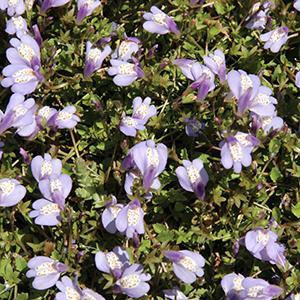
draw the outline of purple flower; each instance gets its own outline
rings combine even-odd
[[[112,66],[108,69],[108,73],[110,76],[114,76],[113,81],[116,85],[121,86],[127,86],[133,83],[135,80],[144,76],[144,73],[139,64],[138,61],[133,62],[133,63],[115,59],[111,59],[110,62]]]
[[[262,128],[265,134],[268,134],[271,130],[280,130],[283,126],[284,123],[282,118],[281,118],[277,116],[277,112],[275,111],[273,115],[269,116],[261,116],[254,114],[252,114],[252,126],[255,126],[255,128]]]
[[[221,82],[223,83],[226,79],[226,67],[225,56],[223,52],[219,49],[216,49],[213,54],[211,54],[208,56],[204,56],[203,59],[206,66],[215,74],[219,76]]]
[[[177,35],[181,34],[180,33],[175,22],[174,21],[172,17],[170,17],[162,11],[155,6],[152,6],[150,9],[151,13],[144,13],[143,18],[147,21],[143,24],[143,28],[151,33],[166,34],[171,32]]]
[[[25,11],[25,7],[24,0],[1,0],[0,3],[0,10],[6,10],[7,8],[7,14],[10,16],[18,15],[22,15]]]
[[[150,288],[149,284],[145,282],[151,280],[151,276],[148,274],[143,273],[143,268],[141,265],[137,264],[133,264],[133,265],[125,269],[123,273],[121,278],[117,280],[116,285],[116,290],[121,293],[125,294],[130,297],[133,298],[138,298],[143,296],[146,295]]]
[[[205,195],[205,188],[207,184],[209,178],[207,173],[205,169],[204,170],[203,162],[199,159],[194,159],[192,162],[188,160],[183,160],[183,167],[181,166],[176,169],[176,174],[178,178],[180,184],[183,189],[187,191],[194,192],[197,196],[198,197],[203,199]]]
[[[186,59],[176,59],[172,62],[180,68],[182,72],[188,79],[193,80],[194,80],[193,74],[192,74],[191,70],[194,63],[198,63],[197,62],[196,60]]]
[[[57,176],[45,179],[39,181],[39,188],[43,196],[48,200],[52,201],[57,204],[58,204],[61,209],[65,208],[64,207],[65,200],[68,196],[72,188],[72,181],[70,176],[66,174],[62,174]]]
[[[66,271],[69,268],[64,264],[54,260],[48,257],[42,256],[36,256],[28,261],[28,267],[31,269],[25,275],[29,278],[35,277],[32,283],[33,288],[40,290],[44,290],[54,286],[59,279],[61,273]]]
[[[125,205],[117,203],[117,199],[113,196],[112,195],[112,200],[104,205],[106,207],[103,212],[101,218],[103,226],[108,232],[113,234],[117,232],[116,223],[116,219],[119,213]]]
[[[268,2],[266,2],[262,5],[262,9],[260,9],[261,5],[262,4],[258,2],[253,5],[250,13],[251,15],[246,18],[246,28],[251,29],[257,29],[261,30],[264,29],[267,23],[268,19],[267,13],[268,13],[270,6]]]
[[[75,114],[77,109],[73,106],[66,106],[63,110],[59,111],[52,116],[48,121],[49,125],[56,127],[60,129],[71,129],[75,127],[80,120],[80,118]]]
[[[139,234],[144,234],[144,212],[139,201],[139,200],[136,199],[132,201],[127,205],[121,209],[116,218],[116,227],[119,232],[126,235],[128,239],[129,238],[133,238],[134,235]]]
[[[296,10],[300,11],[300,0],[295,0],[293,5]]]
[[[29,214],[30,218],[35,218],[34,223],[39,225],[48,226],[56,226],[61,220],[61,215],[60,217],[61,209],[58,205],[58,204],[52,202],[45,199],[39,199],[34,202],[32,206],[34,210],[32,210]]]
[[[111,52],[112,51],[109,45],[106,45],[102,51],[96,47],[92,47],[92,43],[88,41],[86,44],[86,54],[84,71],[84,75],[85,77],[89,77],[96,71],[100,69],[104,60]]]
[[[187,136],[192,137],[197,137],[199,136],[201,131],[204,127],[204,123],[203,125],[201,122],[194,118],[186,118],[184,121],[186,125],[185,126],[185,131],[187,135]]]
[[[120,131],[127,136],[130,136],[135,137],[137,133],[137,130],[143,130],[145,129],[145,125],[144,127],[142,120],[138,119],[128,116],[124,115],[121,120],[119,127]]]
[[[285,267],[286,259],[284,255],[285,248],[281,245],[276,242],[278,237],[275,233],[270,230],[265,229],[261,228],[257,228],[250,231],[246,234],[245,239],[245,245],[248,251],[255,257],[261,260],[270,262],[272,264],[279,264]]]
[[[285,299],[288,300],[299,300],[300,298],[300,293],[296,293],[298,294],[293,294],[289,295],[289,297]],[[299,12],[300,10],[300,5],[299,7]]]
[[[229,169],[233,167],[235,173],[241,173],[242,165],[246,167],[250,166],[252,161],[251,153],[254,147],[258,144],[258,140],[250,134],[239,132],[234,136],[230,136],[224,141],[220,143],[221,151],[221,161],[224,168]]]
[[[276,29],[264,34],[262,34],[260,35],[260,39],[264,42],[266,42],[264,46],[264,49],[270,49],[272,53],[277,53],[283,45],[287,42],[288,38],[288,27],[284,26],[282,27],[276,28]]]
[[[57,281],[56,283],[56,287],[61,291],[57,293],[55,297],[55,300],[59,300],[78,299],[82,299],[82,292],[78,285],[75,281],[72,281],[69,277],[65,276],[63,276],[60,281]]]
[[[132,117],[141,121],[143,125],[145,125],[151,117],[155,116],[157,112],[156,108],[154,105],[150,105],[151,101],[151,99],[150,97],[146,97],[143,102],[142,97],[137,97],[133,99],[133,112]]]
[[[49,121],[52,117],[58,113],[57,110],[48,106],[43,106],[45,107],[40,108],[37,113],[37,116],[41,118],[41,123],[47,125]]]
[[[31,165],[31,169],[33,177],[35,178],[37,182],[39,182],[44,179],[48,179],[51,177],[56,177],[60,175],[61,174],[62,166],[61,160],[57,159],[52,159],[51,154],[50,156],[47,152],[44,157],[40,156],[37,156],[32,159]]]
[[[244,289],[243,288],[242,283],[245,278],[243,275],[234,273],[230,273],[230,274],[225,275],[221,281],[221,285],[224,292],[227,297],[226,298],[226,299],[231,300],[238,299],[242,299],[238,297],[239,292]]]
[[[78,11],[76,21],[79,23],[81,23],[84,18],[91,15],[95,9],[101,5],[101,2],[98,0],[77,0]]]
[[[97,293],[90,289],[87,288],[82,290],[83,295],[83,299],[81,300],[105,300],[105,298],[101,295]]]
[[[0,141],[0,161],[2,159],[3,153],[3,148],[5,144],[3,143],[5,142]]]
[[[44,13],[45,12],[49,9],[53,7],[57,7],[62,6],[69,2],[71,0],[43,0],[41,5],[41,9]]]
[[[18,180],[13,179],[5,178],[0,180],[0,206],[3,207],[8,207],[16,205],[18,203],[25,197],[26,191],[25,187],[21,185]]]
[[[300,87],[300,71],[298,71],[295,77],[295,84],[299,89]]]
[[[40,59],[40,48],[37,42],[29,35],[25,34],[26,35],[22,35],[20,39],[14,38],[10,39],[10,43],[13,47],[6,49],[6,56],[9,62],[13,65],[20,65],[25,64],[30,67],[34,70],[39,72],[41,64]]]
[[[175,287],[171,290],[163,290],[164,295],[167,299],[176,300],[188,300],[188,298],[177,288],[179,287]]]
[[[120,43],[120,44],[117,49],[116,49],[112,55],[112,58],[124,61],[128,61],[132,56],[132,54],[134,54],[139,51],[139,46],[140,40],[136,38],[132,37],[126,37],[126,39]]]
[[[205,260],[199,253],[186,250],[179,251],[165,251],[164,253],[165,257],[173,262],[173,270],[176,276],[185,283],[192,284],[196,279],[196,277],[202,277],[204,274],[203,268],[205,264]]]
[[[130,264],[130,258],[127,252],[120,247],[115,247],[111,252],[105,253],[101,251],[97,252],[95,257],[95,261],[97,269],[102,272],[106,273],[111,274],[118,280],[121,276],[125,268],[126,269]]]
[[[20,38],[24,35],[27,34],[28,30],[26,21],[23,17],[19,16],[15,17],[13,17],[9,19],[6,23],[6,27],[5,32],[11,35],[12,35],[16,34],[18,38]]]
[[[237,99],[238,103],[238,111],[241,115],[249,105],[249,103],[252,99],[256,97],[260,86],[260,80],[258,76],[251,74],[248,75],[245,71],[241,70],[237,71],[233,70],[228,73],[227,78],[229,87],[233,96]]]

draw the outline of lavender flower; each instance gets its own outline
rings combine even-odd
[[[251,153],[254,147],[258,144],[258,140],[253,136],[249,134],[239,132],[234,136],[230,136],[224,141],[220,143],[221,151],[221,161],[224,168],[229,169],[233,167],[235,173],[241,173],[242,165],[246,167],[250,166],[252,160]]]
[[[101,5],[101,2],[98,0],[77,0],[78,11],[76,21],[79,23],[81,23],[84,18],[91,15],[95,9]]]
[[[141,121],[143,125],[145,125],[151,117],[155,116],[157,112],[156,108],[154,105],[150,105],[151,101],[151,99],[150,97],[146,97],[143,102],[142,97],[137,97],[133,99],[133,112],[132,117]]]
[[[48,106],[44,106],[38,110],[37,115],[40,119],[42,124],[47,125],[49,125],[48,124],[52,117],[58,113],[57,110]]]
[[[216,49],[213,54],[211,54],[208,56],[204,56],[203,59],[206,66],[215,74],[219,76],[221,82],[223,83],[226,79],[226,67],[225,56],[223,52],[219,49]]]
[[[120,131],[127,136],[130,136],[135,137],[137,133],[137,130],[143,130],[145,129],[145,125],[144,127],[142,120],[134,118],[129,116],[123,115],[119,127]]]
[[[54,286],[59,279],[61,273],[66,271],[69,268],[64,264],[54,260],[48,257],[42,256],[36,256],[28,261],[28,267],[31,269],[25,275],[29,278],[35,277],[32,283],[33,288],[40,290],[44,290]]]
[[[65,276],[63,276],[60,281],[57,281],[56,283],[56,287],[61,291],[57,293],[55,297],[55,300],[59,300],[78,299],[82,299],[82,292],[79,287],[77,283],[72,281],[69,277]]]
[[[289,295],[289,297],[285,299],[288,300],[299,300],[300,298],[300,293],[296,293],[298,294],[293,294]],[[299,7],[299,12],[300,10],[300,5]]]
[[[82,290],[83,298],[82,300],[105,300],[105,298],[101,295],[97,293],[90,289],[86,289],[88,288]]]
[[[300,11],[300,0],[295,0],[293,6],[296,10]]]
[[[115,247],[111,252],[105,253],[101,251],[97,252],[95,257],[95,261],[97,269],[102,272],[106,273],[111,274],[118,280],[121,276],[125,268],[126,269],[130,264],[130,258],[127,252],[120,247]]]
[[[171,290],[163,290],[164,295],[167,299],[176,300],[188,300],[188,298],[177,288],[179,287],[175,287]]]
[[[144,76],[144,73],[139,64],[138,61],[133,62],[133,63],[129,62],[125,62],[121,60],[111,59],[110,62],[112,66],[108,69],[108,73],[110,76],[114,76],[113,81],[116,85],[121,86],[127,86],[133,83],[135,80]]]
[[[25,11],[25,7],[24,0],[1,0],[0,3],[0,10],[7,10],[7,14],[10,16],[11,16],[18,15],[16,16],[22,15]]]
[[[176,59],[172,62],[180,68],[182,72],[188,79],[193,80],[194,80],[194,77],[191,71],[192,69],[193,64],[198,62],[196,60],[186,59]]]
[[[116,223],[116,219],[119,213],[125,205],[117,203],[117,199],[113,196],[112,195],[112,199],[110,202],[106,203],[105,207],[106,207],[103,212],[101,218],[103,226],[108,232],[113,234],[117,232]]]
[[[300,87],[300,71],[298,71],[295,78],[295,84],[299,89]]]
[[[121,278],[116,282],[116,290],[121,293],[125,294],[130,297],[133,298],[138,298],[143,296],[146,295],[150,288],[149,284],[145,282],[151,280],[151,276],[148,274],[143,273],[143,268],[141,265],[137,264],[133,264],[133,265],[125,269],[123,273]]]
[[[273,115],[269,116],[261,116],[254,114],[252,114],[252,126],[254,126],[256,128],[262,128],[265,134],[268,134],[271,130],[280,130],[283,126],[283,119],[277,116],[277,112],[275,111]]]
[[[250,14],[251,15],[246,18],[246,28],[251,29],[257,29],[261,30],[264,29],[267,23],[268,19],[267,13],[268,13],[270,7],[270,3],[267,1],[262,5],[262,9],[261,7],[261,3],[258,2],[254,4],[251,10]]]
[[[151,13],[144,13],[143,18],[147,21],[143,24],[143,28],[151,33],[166,34],[171,32],[177,34],[175,35],[179,35],[180,33],[175,22],[174,21],[172,17],[170,17],[162,11],[155,6],[152,6],[150,9]]]
[[[137,234],[144,234],[144,212],[139,201],[139,200],[136,199],[132,201],[127,205],[121,209],[116,218],[116,227],[120,233],[125,234],[128,238],[132,238]]]
[[[38,225],[49,226],[56,226],[61,220],[61,215],[60,217],[61,209],[58,205],[58,204],[52,202],[45,199],[39,199],[34,202],[32,206],[34,210],[29,213],[29,217],[34,218],[35,218],[34,223]]]
[[[72,181],[70,176],[66,174],[61,174],[61,175],[53,177],[39,181],[39,188],[43,196],[48,200],[52,201],[57,204],[58,204],[61,209],[65,208],[64,207],[65,200],[68,196],[72,188]]]
[[[282,27],[276,28],[276,29],[264,34],[260,35],[260,39],[264,42],[266,42],[264,46],[264,49],[270,49],[272,53],[277,53],[283,45],[287,42],[288,38],[288,27],[284,26]]]
[[[261,228],[257,228],[250,231],[246,234],[245,239],[245,245],[248,251],[255,257],[261,260],[270,262],[272,264],[279,264],[285,267],[286,259],[284,255],[285,248],[281,245],[276,242],[278,237],[275,233],[270,230],[265,229]]]
[[[17,16],[9,19],[6,23],[6,27],[5,32],[11,35],[12,35],[16,34],[18,38],[20,38],[24,35],[27,34],[28,30],[26,21],[23,17],[19,16]]]
[[[256,75],[250,74],[248,75],[245,71],[241,70],[237,71],[233,70],[228,73],[227,78],[229,87],[232,93],[238,101],[238,111],[241,115],[245,111],[248,106],[250,101],[255,98],[258,92],[260,85],[260,79]]]
[[[75,114],[77,109],[73,106],[66,106],[63,110],[59,111],[56,113],[49,119],[48,124],[54,127],[56,127],[60,129],[71,129],[75,127],[80,120],[80,118]]]
[[[243,289],[242,283],[245,278],[243,275],[234,273],[230,273],[230,274],[225,275],[221,281],[221,285],[224,292],[227,297],[225,298],[229,300],[240,299],[238,296],[239,294]]]
[[[57,7],[62,6],[69,2],[71,0],[43,0],[41,5],[41,9],[44,13],[45,12],[49,9],[55,7]]]
[[[104,60],[111,52],[112,51],[109,45],[106,45],[102,51],[96,47],[92,47],[92,43],[88,41],[86,44],[86,54],[84,71],[84,75],[85,77],[89,77],[96,71],[100,69]]]
[[[140,40],[136,38],[132,37],[126,37],[126,39],[120,43],[120,44],[117,49],[116,49],[112,55],[112,58],[115,59],[124,61],[128,61],[132,56],[132,54],[134,54],[139,51],[139,46]]]
[[[56,177],[60,175],[61,173],[62,168],[62,164],[61,160],[57,159],[52,159],[51,155],[47,153],[45,153],[44,158],[41,156],[37,156],[32,159],[31,165],[31,169],[33,177],[35,178],[37,182],[39,182],[44,179],[48,179],[51,177]]]
[[[186,250],[179,251],[165,251],[164,256],[173,262],[173,269],[176,276],[185,283],[192,284],[196,279],[196,277],[202,277],[204,274],[203,268],[205,264],[205,260],[199,253]]]
[[[0,180],[0,206],[3,207],[8,207],[16,205],[18,203],[25,197],[26,191],[25,187],[21,185],[18,180],[13,179],[5,178]]]
[[[185,126],[185,131],[187,135],[187,136],[192,137],[197,137],[200,135],[201,131],[204,127],[204,123],[203,125],[201,122],[194,118],[186,118],[184,121],[186,125]]]
[[[205,187],[207,184],[209,178],[207,173],[205,169],[204,170],[203,162],[199,159],[194,159],[192,162],[188,160],[183,160],[183,167],[181,166],[176,169],[176,174],[180,183],[181,187],[187,191],[193,192],[200,198],[204,198],[205,194]]]

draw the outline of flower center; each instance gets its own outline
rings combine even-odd
[[[248,90],[248,89],[253,87],[253,83],[251,79],[248,75],[243,74],[241,75],[240,76],[240,80],[241,84],[242,92],[243,93]]]
[[[20,117],[21,116],[25,115],[26,111],[27,113],[27,108],[26,108],[21,104],[13,108],[15,118],[13,119],[16,119]]]
[[[262,127],[264,127],[270,125],[272,121],[272,117],[268,116],[270,117],[263,117],[262,120]]]
[[[58,179],[53,179],[55,180],[51,180],[50,183],[50,189],[53,194],[55,191],[59,191],[59,192],[61,191],[63,186],[62,187],[62,182]]]
[[[52,273],[56,273],[57,271],[54,266],[54,262],[46,262],[36,267],[35,269],[37,276],[46,276]]]
[[[18,29],[23,29],[24,25],[23,19],[20,15],[19,17],[12,17],[12,21],[15,28]]]
[[[15,183],[9,180],[4,181],[0,182],[0,188],[2,191],[3,195],[8,195],[12,193],[15,187]]]
[[[234,142],[229,145],[230,152],[232,157],[234,161],[240,161],[242,158],[243,157],[242,148],[238,142]]]
[[[220,56],[216,55],[212,56],[213,61],[218,65],[219,68],[223,63],[223,60]]]
[[[39,115],[46,119],[48,119],[48,116],[49,118],[51,112],[51,108],[49,106],[45,106],[41,108],[38,113]]]
[[[243,278],[241,276],[237,276],[237,277],[233,279],[234,290],[238,291],[243,290],[242,284]]]
[[[11,6],[16,6],[19,0],[8,0],[8,5]]]
[[[52,166],[51,162],[47,161],[43,161],[42,163],[41,170],[41,175],[43,176],[47,175],[51,175],[53,169]]]
[[[193,185],[200,177],[199,171],[192,165],[186,168],[189,179]]]
[[[261,93],[259,93],[255,98],[253,101],[254,106],[255,105],[258,104],[265,105],[269,105],[270,103],[270,97],[268,95]]]
[[[239,133],[235,135],[235,137],[242,146],[247,147],[252,145],[250,141],[248,139],[247,141],[248,134],[243,133]]]
[[[72,114],[68,112],[64,111],[62,111],[58,113],[57,118],[58,121],[67,121],[71,119],[72,118]]]
[[[106,258],[109,266],[110,268],[110,269],[114,270],[116,269],[120,269],[122,268],[122,264],[118,257],[115,253],[111,252],[110,252],[106,254]]]
[[[20,56],[24,59],[29,62],[32,60],[35,55],[35,53],[33,49],[31,47],[27,45],[22,43],[17,49],[18,49],[18,52]]]
[[[17,83],[24,83],[29,81],[35,78],[36,78],[32,69],[28,68],[27,69],[23,69],[18,71],[13,74],[14,81]]]
[[[98,48],[93,48],[93,50],[92,48],[88,54],[88,58],[94,61],[96,61],[99,57],[101,54],[101,50],[97,49]]]
[[[256,286],[249,288],[247,294],[250,297],[256,298],[264,289],[264,287],[262,286]]]
[[[136,126],[137,123],[136,120],[135,120],[131,117],[124,117],[122,121],[125,122],[123,123],[129,127],[133,127]]]
[[[271,36],[270,40],[273,42],[277,42],[282,38],[284,37],[286,33],[281,29],[276,29],[278,30],[275,30]]]
[[[166,23],[166,15],[162,13],[157,13],[159,14],[154,14],[153,17],[154,22],[155,22],[160,25],[165,25]]]
[[[138,223],[140,219],[140,213],[139,208],[136,208],[132,209],[128,209],[127,215],[128,223],[129,226],[136,226]]]
[[[40,213],[43,215],[50,215],[56,213],[60,213],[60,210],[58,205],[54,203],[49,203],[51,204],[48,204],[44,206],[40,209]]]
[[[117,206],[112,206],[109,208],[112,215],[114,219],[116,218],[118,214],[121,210],[121,208]]]
[[[138,286],[141,281],[138,275],[136,274],[131,274],[126,276],[121,279],[120,278],[120,282],[123,288],[134,288]]]
[[[151,166],[155,167],[159,165],[159,158],[157,150],[153,148],[147,147],[146,154],[149,167],[150,166]]]
[[[189,271],[194,272],[196,272],[197,268],[197,265],[195,261],[191,258],[187,256],[183,257],[185,258],[180,259],[179,263],[185,268]]]
[[[132,75],[136,74],[135,67],[135,65],[130,63],[125,63],[119,66],[119,74],[122,75]]]
[[[259,232],[258,230],[258,236],[257,234],[256,240],[258,243],[262,243],[265,247],[268,243],[269,239],[269,235],[268,233],[264,233],[261,229]]]
[[[68,287],[66,289],[66,296],[67,300],[80,300],[81,298],[81,296],[75,289]]]
[[[142,119],[144,119],[148,113],[148,106],[144,104],[141,104],[136,111],[134,115],[139,118]]]
[[[129,51],[130,50],[129,43],[126,41],[122,41],[120,45],[118,50],[119,52],[119,56],[121,56],[121,57],[126,55]]]
[[[207,76],[207,78],[211,80],[213,76],[211,71],[207,68],[202,68],[202,70],[203,74]]]

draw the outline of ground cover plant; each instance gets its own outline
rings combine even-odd
[[[300,1],[171,0],[167,1],[29,0],[0,0],[0,65],[1,71],[0,106],[0,299],[65,299],[69,300],[92,299],[299,299],[300,274],[299,265],[300,243],[299,231],[300,205],[299,181],[300,175],[299,108],[300,90]]]

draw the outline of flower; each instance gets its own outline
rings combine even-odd
[[[293,6],[296,10],[300,11],[300,0],[295,0]]]
[[[57,281],[56,283],[56,287],[61,291],[57,293],[55,297],[55,300],[58,300],[79,299],[77,300],[82,299],[82,292],[79,287],[77,283],[72,281],[69,277],[65,276],[63,276],[60,281]]]
[[[258,140],[250,134],[239,132],[234,136],[227,137],[226,141],[220,142],[221,152],[221,161],[224,168],[229,169],[233,167],[235,173],[241,173],[242,165],[246,167],[250,166],[251,162],[252,162],[251,153],[254,147],[258,144]]]
[[[194,159],[192,162],[188,160],[183,160],[183,167],[181,166],[176,169],[176,174],[180,183],[181,187],[187,191],[193,192],[200,198],[204,198],[205,194],[205,187],[207,184],[209,178],[207,173],[205,169],[204,170],[203,162],[199,159]]]
[[[143,18],[147,21],[143,24],[143,28],[151,33],[166,34],[171,32],[177,34],[175,35],[179,35],[180,33],[175,22],[174,21],[172,17],[170,17],[162,11],[155,6],[152,6],[150,9],[151,13],[147,12],[148,13],[144,13]]]
[[[215,74],[219,76],[221,82],[223,83],[226,79],[226,67],[225,56],[223,52],[219,49],[216,49],[213,54],[209,54],[209,56],[204,56],[203,59],[206,66]]]
[[[117,280],[116,285],[116,290],[121,293],[125,294],[130,297],[134,298],[138,298],[143,296],[146,295],[150,288],[149,284],[145,282],[151,280],[151,276],[148,274],[143,273],[143,268],[140,264],[134,264],[125,269],[121,277]]]
[[[127,86],[131,84],[138,78],[144,77],[144,73],[140,66],[138,61],[130,62],[125,62],[121,60],[117,59],[111,59],[110,62],[112,66],[108,69],[108,73],[110,76],[114,76],[113,81],[116,85],[121,86]]]
[[[37,256],[31,259],[30,259],[27,265],[31,269],[27,271],[26,276],[29,278],[35,277],[32,283],[33,288],[40,290],[44,290],[54,286],[59,279],[61,273],[66,271],[69,268],[64,264],[45,256]]]
[[[203,130],[205,125],[196,119],[194,118],[186,118],[184,121],[186,125],[185,126],[185,131],[187,135],[187,136],[192,137],[197,137],[200,135],[202,128]]]
[[[126,37],[126,39],[122,41],[118,47],[114,52],[112,55],[112,58],[115,59],[124,61],[128,61],[134,53],[138,52],[139,48],[140,40],[136,38],[132,37]]]
[[[89,77],[96,71],[100,69],[104,60],[111,52],[112,51],[109,45],[106,45],[102,51],[101,50],[97,48],[92,46],[92,43],[88,41],[86,44],[86,54],[84,71],[84,75],[85,77]]]
[[[101,295],[97,293],[90,289],[86,288],[82,290],[83,298],[82,300],[105,300],[105,298]]]
[[[245,244],[246,248],[252,255],[258,259],[269,262],[272,264],[279,264],[285,267],[286,259],[284,255],[285,248],[281,245],[276,242],[278,237],[273,231],[261,228],[257,228],[246,233],[245,240]]]
[[[300,71],[298,71],[295,78],[295,84],[299,89],[300,87]]]
[[[41,4],[41,9],[44,13],[45,12],[49,9],[55,7],[63,6],[64,5],[70,1],[71,0],[43,0]]]
[[[25,197],[26,191],[25,187],[20,184],[19,181],[18,181],[14,179],[4,178],[0,180],[0,206],[3,207],[8,207],[16,205],[18,203]]]
[[[300,293],[296,293],[298,294],[290,294],[288,298],[285,299],[287,300],[299,300],[300,298]],[[299,10],[300,12],[300,8],[299,6]]]
[[[29,214],[30,218],[35,218],[34,223],[39,225],[48,226],[55,226],[61,221],[60,212],[61,214],[61,209],[58,204],[52,202],[45,199],[40,199],[35,201],[32,205],[33,209]]]
[[[57,110],[48,106],[44,106],[38,110],[37,115],[41,120],[41,123],[47,125],[53,116],[57,114]]]
[[[224,292],[227,297],[228,300],[240,299],[239,297],[238,299],[238,294],[243,288],[242,283],[245,277],[243,275],[234,273],[230,273],[230,274],[225,275],[221,281],[221,285]]]
[[[0,6],[0,10],[7,10],[7,14],[10,16],[11,16],[18,15],[16,16],[22,15],[25,11],[25,7],[24,0],[1,0]]]
[[[275,111],[273,115],[269,116],[260,116],[256,114],[252,114],[252,125],[253,125],[257,128],[262,128],[265,134],[268,134],[271,130],[271,128],[274,132],[276,130],[280,130],[283,126],[283,119],[277,116],[277,112]]]
[[[250,14],[251,15],[246,18],[246,22],[247,22],[245,27],[249,29],[257,29],[261,30],[265,28],[266,24],[267,24],[268,18],[267,14],[270,8],[271,4],[268,0],[262,4],[258,2],[253,5]]]
[[[169,290],[163,290],[164,295],[167,299],[176,300],[188,300],[188,298],[177,288],[179,287],[174,287],[173,289]]]
[[[19,16],[15,16],[17,17],[11,17],[6,23],[6,27],[5,32],[11,35],[12,35],[16,34],[18,38],[22,37],[25,33],[26,35],[28,31],[26,20],[23,17]]]
[[[48,124],[51,126],[56,127],[60,129],[71,129],[75,127],[80,120],[80,118],[75,114],[76,110],[75,106],[67,106],[62,110],[57,112],[49,119]]]
[[[101,251],[97,252],[95,257],[95,261],[97,269],[102,272],[106,273],[111,274],[118,280],[121,276],[124,270],[125,269],[130,265],[130,261],[129,263],[130,258],[127,252],[120,247],[115,247],[111,252],[105,253]]]
[[[132,201],[127,205],[121,209],[116,218],[116,227],[119,232],[126,235],[128,239],[129,238],[133,238],[135,234],[144,234],[144,212],[139,201],[139,200],[136,199]]]
[[[3,148],[5,144],[4,142],[0,141],[0,161],[2,159],[3,153]]]
[[[51,155],[47,153],[45,153],[44,158],[41,156],[37,156],[32,159],[31,165],[31,169],[33,177],[35,178],[38,183],[42,180],[47,178],[59,176],[61,173],[62,168],[62,164],[61,160],[57,159],[52,159]]]
[[[51,178],[47,178],[40,181],[39,182],[39,188],[43,196],[48,200],[52,201],[57,204],[58,204],[61,209],[65,208],[64,207],[65,200],[68,196],[72,188],[72,181],[70,176],[66,174],[61,174],[57,176],[52,176]]]
[[[238,103],[238,111],[241,115],[245,111],[248,106],[250,101],[255,98],[258,92],[260,85],[260,80],[258,76],[251,74],[248,75],[245,71],[241,70],[235,71],[237,70],[233,70],[228,73],[227,78],[228,84],[232,94],[237,99]]]
[[[101,2],[98,0],[77,0],[77,3],[78,9],[76,21],[79,23],[81,23],[84,18],[91,15],[95,9],[101,5]]]
[[[196,277],[202,277],[204,274],[203,268],[205,264],[205,260],[199,253],[186,250],[179,251],[165,251],[164,256],[168,259],[173,262],[173,270],[176,276],[185,283],[192,284],[196,279]]]
[[[284,26],[282,27],[280,27],[273,30],[264,34],[261,34],[260,37],[261,41],[266,42],[264,46],[264,49],[270,49],[272,53],[277,53],[283,45],[287,42],[288,38],[288,27]]]
[[[126,135],[126,136],[130,136],[135,137],[137,133],[137,130],[144,130],[145,128],[145,126],[141,123],[144,123],[140,120],[129,116],[124,115],[121,120],[119,127],[120,131]]]
[[[179,67],[184,75],[189,79],[194,80],[194,79],[193,75],[191,71],[192,69],[192,65],[197,62],[196,60],[186,59],[176,59],[172,62]]]
[[[145,125],[151,117],[155,116],[157,112],[156,108],[154,105],[150,105],[151,101],[151,97],[147,97],[143,100],[141,97],[137,97],[133,99],[133,112],[132,117],[141,121],[143,125]]]
[[[113,196],[112,195],[112,200],[104,205],[106,207],[103,212],[101,218],[103,226],[108,232],[113,234],[117,232],[116,223],[115,225],[116,218],[119,213],[124,206],[125,205],[117,203],[117,199]]]

